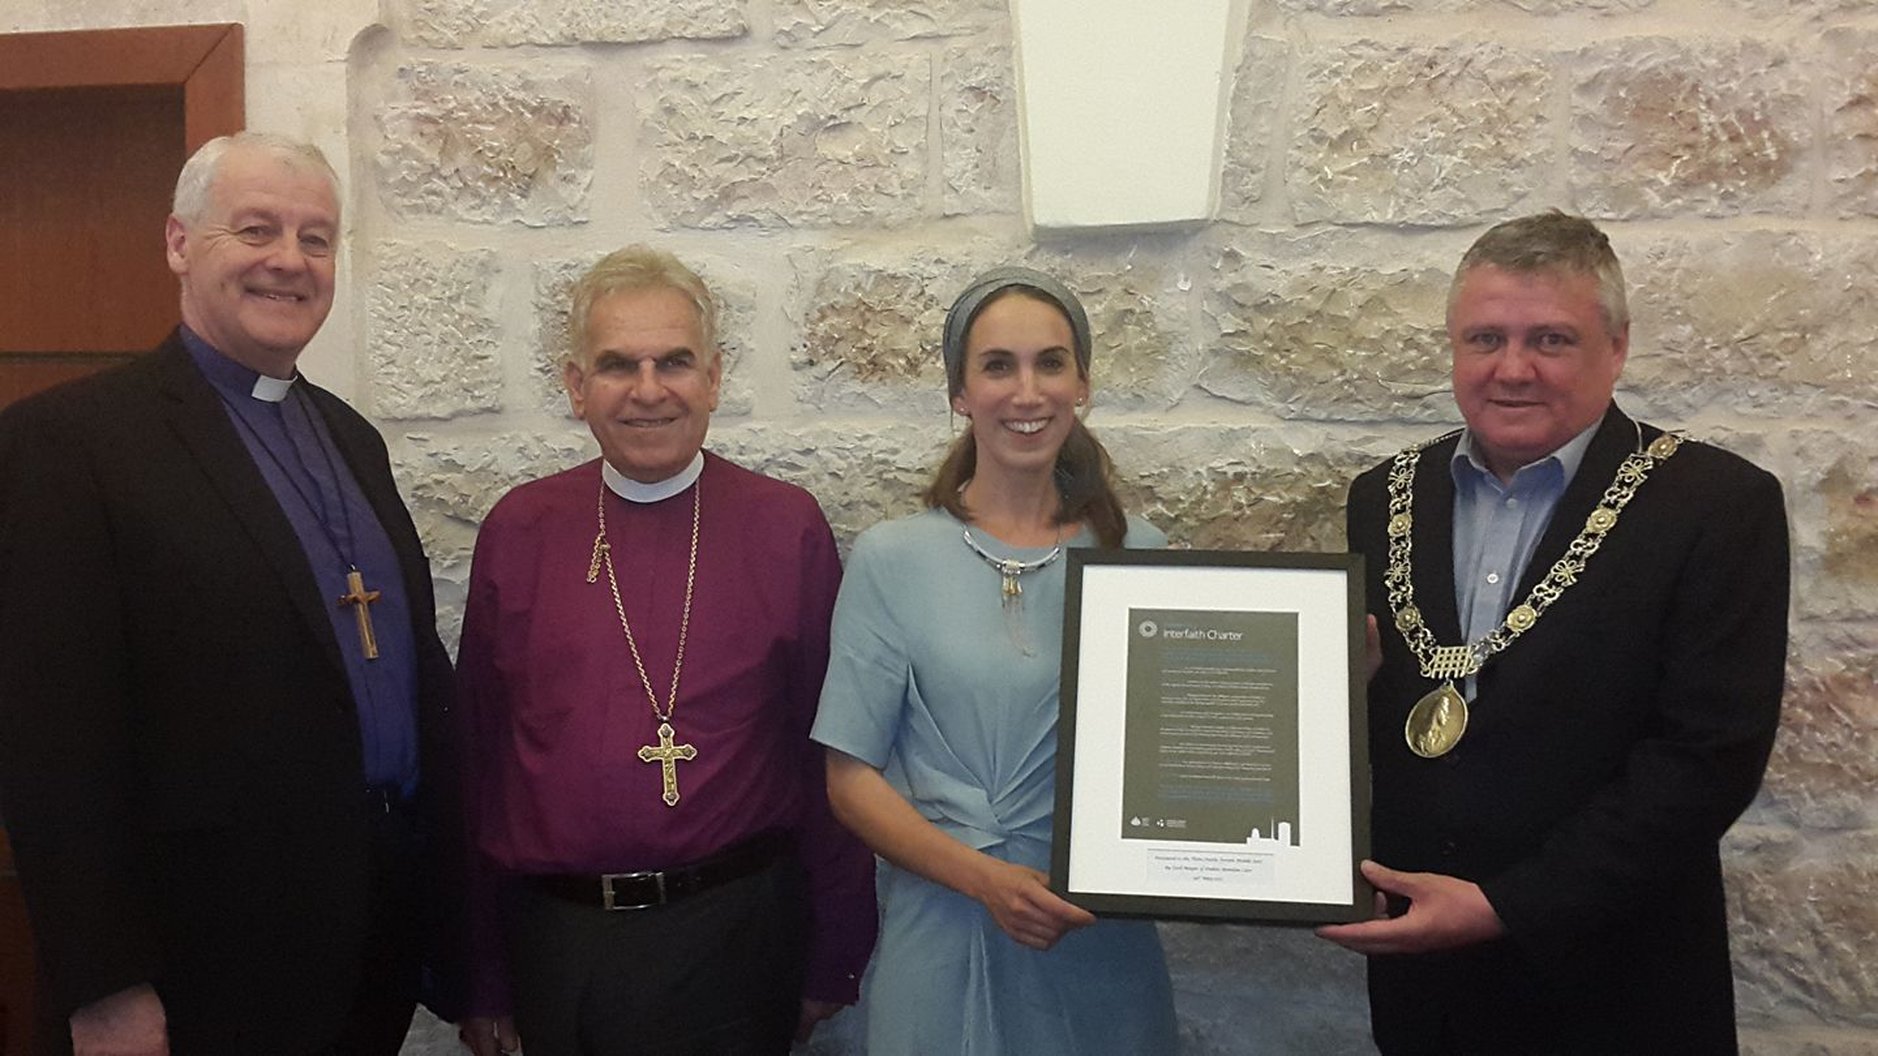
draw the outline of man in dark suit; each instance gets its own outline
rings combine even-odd
[[[1384,1053],[1733,1053],[1737,1047],[1718,840],[1756,793],[1777,725],[1786,647],[1788,543],[1781,489],[1772,476],[1723,450],[1630,420],[1611,400],[1629,345],[1622,272],[1604,234],[1587,221],[1554,212],[1497,225],[1467,252],[1452,283],[1447,323],[1463,431],[1412,448],[1358,478],[1349,493],[1348,539],[1367,558],[1369,608],[1383,626],[1383,664],[1370,686],[1374,861],[1362,869],[1388,902],[1379,920],[1319,929],[1322,936],[1369,956],[1372,1026]]]
[[[169,264],[180,280],[183,327],[147,358],[16,404],[0,416],[0,809],[13,843],[41,963],[42,1049],[90,1054],[394,1054],[400,1047],[419,987],[420,924],[438,903],[423,866],[457,827],[447,729],[450,663],[437,637],[427,561],[391,476],[384,441],[358,413],[298,375],[294,363],[331,308],[340,219],[337,177],[316,148],[279,137],[245,133],[209,142],[184,165],[165,235]]]

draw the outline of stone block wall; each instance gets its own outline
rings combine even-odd
[[[594,447],[557,392],[566,284],[592,258],[634,240],[666,246],[697,267],[720,293],[729,369],[712,447],[818,494],[844,543],[873,521],[907,512],[950,431],[936,346],[944,306],[974,270],[1019,261],[1057,272],[1086,297],[1097,336],[1093,425],[1115,453],[1127,501],[1185,546],[1340,549],[1343,487],[1358,470],[1455,422],[1441,324],[1447,276],[1464,247],[1490,222],[1553,205],[1592,216],[1610,232],[1633,285],[1634,350],[1618,397],[1630,411],[1732,447],[1784,481],[1794,541],[1794,619],[1786,716],[1764,791],[1726,841],[1743,1045],[1756,1056],[1878,1056],[1878,504],[1878,4],[1870,0],[1248,0],[1237,49],[1219,220],[1196,231],[1030,239],[1023,221],[1008,10],[1002,0],[349,0],[317,13],[285,0],[9,0],[0,31],[226,19],[249,22],[251,122],[322,140],[348,177],[348,241],[340,302],[308,370],[347,394],[383,428],[431,555],[453,640],[477,522],[507,487],[591,457]],[[1361,961],[1296,930],[1174,924],[1166,928],[1187,1054],[1368,1052]],[[825,1029],[814,1052],[860,1053],[854,1015]],[[454,1051],[447,1030],[417,1032],[409,1051]]]
[[[1343,486],[1358,469],[1454,421],[1441,323],[1448,274],[1463,247],[1491,221],[1555,205],[1598,218],[1613,235],[1635,288],[1636,348],[1620,399],[1633,410],[1727,444],[1775,470],[1787,485],[1796,545],[1796,617],[1788,716],[1765,792],[1728,841],[1744,1039],[1757,1054],[1878,1053],[1878,922],[1868,898],[1878,867],[1878,305],[1869,280],[1878,261],[1878,7],[1856,3],[1601,0],[1253,3],[1240,42],[1219,222],[1192,233],[1029,238],[1023,225],[1008,17],[996,0],[763,0],[621,5],[592,0],[409,0],[391,5],[386,34],[353,53],[351,128],[359,206],[353,281],[367,291],[365,402],[390,432],[448,597],[459,598],[477,518],[505,487],[589,454],[552,388],[564,286],[578,263],[631,240],[660,243],[694,262],[722,290],[732,368],[712,444],[723,453],[814,490],[844,541],[874,520],[907,511],[948,434],[936,340],[948,299],[977,268],[1020,260],[1060,273],[1087,298],[1097,336],[1094,425],[1114,449],[1128,499],[1184,545],[1339,549]],[[1168,926],[1188,1053],[1349,1052],[1367,1048],[1360,963],[1296,930]],[[821,1040],[819,1052],[859,1051],[851,1022]]]

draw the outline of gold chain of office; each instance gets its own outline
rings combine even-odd
[[[1383,580],[1396,627],[1418,661],[1423,678],[1441,679],[1443,684],[1416,703],[1404,728],[1410,750],[1430,759],[1451,750],[1465,731],[1468,707],[1453,682],[1477,674],[1489,658],[1503,650],[1538,622],[1547,609],[1577,580],[1627,505],[1656,466],[1672,456],[1684,440],[1667,431],[1643,448],[1639,427],[1639,445],[1619,466],[1613,479],[1577,536],[1522,603],[1511,608],[1498,628],[1474,642],[1443,647],[1427,626],[1415,602],[1412,567],[1413,487],[1419,458],[1427,443],[1410,446],[1395,457],[1389,475],[1388,561]]]

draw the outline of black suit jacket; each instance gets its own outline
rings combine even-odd
[[[164,1000],[179,1054],[307,1050],[337,1032],[355,991],[367,902],[368,844],[358,719],[327,609],[293,529],[206,382],[175,335],[141,361],[35,396],[0,413],[0,749],[0,813],[9,829],[40,955],[43,1001],[56,1021],[83,1004],[139,982],[153,981]],[[437,635],[427,560],[391,477],[384,441],[364,419],[331,394],[309,386],[310,397],[399,554],[419,658],[420,812],[454,819],[448,728],[450,663]]]
[[[1428,761],[1408,752],[1402,731],[1409,708],[1438,683],[1423,678],[1392,620],[1381,578],[1387,565],[1387,463],[1354,482],[1347,509],[1350,546],[1367,557],[1369,607],[1383,628],[1384,665],[1370,687],[1374,858],[1393,868],[1453,875],[1478,882],[1508,930],[1503,940],[1447,954],[1371,958],[1372,1021],[1378,1043],[1387,1053],[1733,1053],[1737,1046],[1718,841],[1758,789],[1777,724],[1787,636],[1788,542],[1780,484],[1746,461],[1706,444],[1688,443],[1651,473],[1582,575],[1534,626],[1482,670],[1465,737],[1449,755]],[[1454,587],[1450,463],[1457,440],[1447,439],[1423,451],[1415,484],[1412,547],[1416,601],[1439,642],[1461,642]],[[1638,440],[1639,427],[1612,405],[1547,527],[1515,596],[1523,598],[1564,552]],[[1661,431],[1644,426],[1645,444]]]

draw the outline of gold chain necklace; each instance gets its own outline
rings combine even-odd
[[[1454,682],[1477,674],[1488,660],[1529,630],[1566,589],[1577,582],[1588,562],[1654,467],[1675,454],[1683,439],[1667,431],[1643,448],[1639,424],[1637,448],[1619,465],[1613,480],[1567,550],[1521,604],[1512,607],[1499,627],[1475,642],[1451,646],[1440,646],[1415,605],[1411,562],[1413,482],[1422,449],[1447,437],[1409,447],[1395,457],[1389,476],[1388,561],[1384,581],[1395,624],[1419,664],[1422,677],[1443,680],[1441,685],[1421,698],[1410,711],[1403,731],[1410,750],[1427,759],[1449,752],[1465,734],[1469,707]]]
[[[625,613],[607,540],[605,502],[608,489],[603,481],[597,501],[598,530],[586,579],[589,584],[596,582],[600,568],[604,564],[614,606],[640,680],[654,715],[661,721],[657,729],[658,744],[641,746],[636,752],[641,761],[661,765],[662,799],[668,807],[675,807],[680,798],[677,784],[676,763],[695,759],[697,752],[692,744],[674,744],[674,731],[671,723],[683,666],[698,555],[701,501],[701,482],[693,482],[694,502],[685,594],[671,687],[662,711]]]

